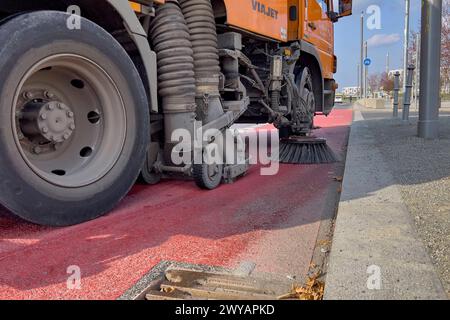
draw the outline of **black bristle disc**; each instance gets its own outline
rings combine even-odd
[[[338,160],[334,152],[327,144],[325,139],[309,138],[302,138],[300,139],[290,139],[282,140],[280,144],[280,152],[279,157],[280,163],[295,164],[324,164],[337,162]]]

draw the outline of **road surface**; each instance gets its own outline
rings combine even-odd
[[[230,185],[225,185],[214,191],[201,191],[191,181],[165,181],[155,186],[136,185],[115,211],[104,217],[81,225],[59,229],[35,226],[11,217],[4,210],[0,212],[0,299],[116,299],[161,261],[172,261],[235,268],[245,261],[256,263],[256,272],[266,272],[284,276],[304,277],[308,271],[319,235],[321,222],[334,216],[339,194],[339,182],[335,181],[336,176],[342,176],[343,163],[327,165],[282,165],[277,176],[260,176],[258,166],[253,167],[247,176]],[[343,159],[352,117],[352,110],[335,110],[329,118],[319,117],[316,124],[323,127],[317,134],[328,138],[330,145]],[[69,275],[66,269],[71,266],[78,266],[81,271],[81,289],[68,289],[67,282]]]

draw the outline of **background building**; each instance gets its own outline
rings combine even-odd
[[[354,97],[359,96],[360,92],[360,87],[344,87],[342,91],[343,95],[347,96],[351,96]]]

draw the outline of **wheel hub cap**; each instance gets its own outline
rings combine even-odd
[[[61,143],[69,139],[76,129],[75,122],[75,117],[73,111],[66,104],[56,101],[52,101],[50,102],[31,102],[26,105],[23,112],[21,123],[21,127],[24,134],[29,137],[41,136],[47,141],[55,143]]]

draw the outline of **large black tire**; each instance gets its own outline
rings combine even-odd
[[[0,203],[18,216],[36,224],[55,226],[66,226],[76,224],[96,218],[110,211],[127,193],[135,182],[145,158],[149,134],[149,112],[145,89],[138,72],[128,55],[118,42],[102,28],[90,21],[82,18],[80,30],[69,30],[67,26],[68,14],[52,11],[40,11],[23,14],[8,21],[0,27],[0,189]],[[24,75],[46,57],[62,55],[72,54],[94,62],[109,76],[123,100],[125,119],[122,120],[127,129],[120,143],[124,145],[117,155],[117,159],[103,176],[89,184],[71,188],[52,183],[38,175],[25,160],[15,137],[14,102],[17,97],[16,92]]]
[[[211,159],[210,163],[205,163],[203,158],[204,164],[193,164],[193,174],[194,180],[199,188],[207,190],[213,190],[220,186],[222,182],[224,170],[224,165],[221,163],[217,163]],[[222,150],[226,149],[222,146]]]
[[[219,164],[215,165],[199,164],[193,166],[193,172],[194,180],[199,188],[206,190],[213,190],[220,186],[222,181],[223,173],[223,165]],[[211,172],[213,169],[214,173],[212,175]]]

